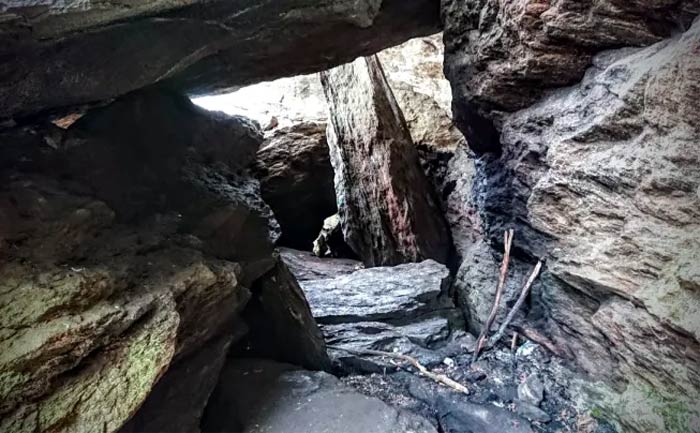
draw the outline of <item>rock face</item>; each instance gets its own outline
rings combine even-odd
[[[641,15],[600,15],[596,9],[582,21],[579,14],[558,15],[569,2],[557,2],[534,19],[529,13],[519,16],[540,26],[518,26],[523,38],[538,35],[545,43],[555,34],[568,50],[563,52],[552,45],[525,47],[517,58],[530,61],[532,74],[552,72],[547,85],[578,80],[589,61],[593,64],[579,85],[557,91],[519,112],[500,115],[500,156],[487,156],[477,165],[474,200],[480,210],[478,224],[488,241],[497,242],[506,227],[515,227],[517,259],[513,269],[517,280],[523,264],[536,258],[547,259],[547,269],[533,290],[529,322],[536,320],[596,380],[617,384],[615,392],[598,385],[594,399],[605,415],[621,424],[624,431],[697,431],[698,412],[693,402],[700,392],[700,347],[697,267],[694,260],[700,250],[698,185],[699,177],[698,125],[700,21],[687,31],[641,50],[632,48],[602,53],[590,59],[586,55],[611,44],[649,44],[670,33],[667,18],[657,20],[655,26],[646,26],[652,17],[682,17],[698,5],[687,2],[673,3],[671,14],[665,6],[655,9],[643,3],[627,3],[617,11],[637,8]],[[525,73],[534,83],[525,87],[520,79],[509,82],[506,65],[518,71],[510,56],[495,50],[494,55],[506,63],[489,63],[479,81],[453,82],[462,96],[455,106],[465,116],[474,107],[513,110],[531,104],[546,84]],[[489,32],[469,33],[471,45],[463,63],[476,68],[476,53],[487,53],[483,45]],[[578,26],[577,43],[584,54],[581,65],[570,62],[571,40],[563,36],[571,25]],[[511,9],[491,9],[481,14],[485,30]],[[479,255],[495,269],[497,261],[486,253]],[[467,272],[457,278],[474,284],[475,278]],[[521,91],[501,92],[503,86],[517,86]],[[496,94],[512,96],[513,100],[494,99]],[[504,43],[508,31],[492,40]],[[452,51],[453,68],[460,54]],[[496,271],[487,286],[495,287]],[[601,7],[613,2],[595,2]]]
[[[419,166],[418,157],[409,132],[379,63],[375,57],[362,59],[321,74],[321,78],[331,115],[328,131],[328,138],[335,175],[336,196],[346,241],[368,266],[389,265],[431,258],[445,262],[451,247],[449,234],[430,186]]]
[[[50,432],[116,431],[131,418],[124,431],[194,431],[230,344],[245,334],[249,325],[240,320],[252,297],[251,284],[275,265],[272,253],[271,213],[261,200],[256,183],[245,171],[262,139],[259,129],[244,119],[208,114],[196,109],[185,97],[149,92],[133,95],[88,114],[66,131],[51,126],[5,131],[0,149],[4,166],[0,191],[0,333],[0,432]],[[280,323],[292,323],[306,311],[306,325],[287,328],[312,358],[321,359],[326,355],[314,342],[315,323],[309,321],[308,307],[298,291],[293,305],[287,296],[277,298]]]
[[[322,324],[376,320],[392,320],[399,321],[403,318],[409,319],[450,304],[448,300],[443,300],[441,296],[449,283],[449,271],[443,266],[431,260],[391,267],[382,267],[359,270],[351,274],[329,279],[303,281],[302,286],[310,303],[313,315]]]
[[[396,409],[375,398],[367,397],[345,386],[336,378],[326,373],[302,371],[293,366],[252,359],[228,363],[222,373],[221,380],[212,397],[204,427],[204,432],[234,432],[255,433],[260,432],[311,433],[340,432],[349,433],[436,433],[435,428],[425,419]]]
[[[333,169],[331,165],[325,134],[326,124],[300,123],[288,128],[276,130],[272,136],[268,138],[258,152],[253,169],[255,177],[260,180],[262,196],[272,209],[282,229],[282,233],[279,243],[293,248],[310,250],[313,241],[321,229],[325,218],[336,213],[337,209],[333,181]]]
[[[148,0],[135,6],[124,3],[66,5],[63,1],[51,0],[29,8],[20,1],[3,5],[0,32],[3,78],[0,88],[0,97],[3,101],[0,117],[19,116],[55,108],[109,99],[157,82],[182,91],[201,94],[280,77],[318,71],[401,42],[413,36],[434,33],[439,28],[439,4],[431,0],[371,0],[363,1],[339,0],[320,6],[312,0],[265,2],[251,7],[242,3],[193,1],[181,2]]]
[[[316,257],[333,257],[337,258],[341,257],[350,258],[356,257],[355,252],[346,244],[344,237],[340,217],[337,213],[324,220],[322,229],[313,243],[313,252]]]
[[[379,350],[391,352],[395,351],[415,357],[426,365],[438,364],[455,350],[463,352],[466,339],[448,341],[454,331],[463,327],[460,315],[447,295],[450,280],[448,268],[431,260],[389,267],[378,267],[360,270],[340,276],[304,280],[300,283],[311,306],[311,310],[331,348],[330,353],[339,368],[349,371],[379,372],[396,368],[385,360],[363,356],[348,351]],[[326,268],[334,269],[336,259],[324,259]]]
[[[307,251],[302,251],[286,248],[279,248],[280,255],[287,266],[294,275],[298,281],[332,278],[342,275],[350,274],[364,267],[362,263],[358,261],[350,259],[322,259]]]
[[[498,130],[493,126],[500,110],[510,112],[527,107],[538,99],[546,89],[574,84],[581,79],[594,54],[602,50],[624,46],[648,45],[672,34],[689,23],[700,11],[698,0],[687,0],[676,2],[629,2],[606,0],[580,2],[575,0],[537,1],[517,1],[504,4],[496,0],[481,0],[467,3],[455,0],[442,0],[442,12],[445,28],[445,72],[453,87],[455,120],[476,152],[499,151]]]

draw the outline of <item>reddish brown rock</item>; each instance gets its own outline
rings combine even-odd
[[[389,265],[432,258],[445,263],[451,247],[450,237],[432,188],[421,169],[416,149],[405,121],[376,57],[364,58],[321,74],[324,91],[330,107],[330,120],[328,138],[335,175],[336,193],[343,230],[347,242],[368,266]]]

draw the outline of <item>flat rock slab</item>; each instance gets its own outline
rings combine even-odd
[[[427,260],[422,262],[405,264],[392,267],[379,267],[359,270],[349,275],[342,275],[333,279],[309,280],[300,282],[309,302],[314,316],[319,323],[325,324],[385,320],[400,321],[405,318],[415,318],[424,313],[433,312],[442,308],[452,308],[449,300],[443,301],[440,296],[449,280],[449,272],[446,267],[432,260]]]
[[[375,398],[365,396],[347,387],[336,378],[326,373],[305,371],[289,365],[260,360],[231,360],[223,370],[219,385],[212,395],[203,424],[203,432],[282,433],[437,433],[435,428],[424,418],[398,410]]]
[[[365,267],[360,261],[342,258],[319,258],[312,253],[307,251],[302,251],[290,248],[279,247],[279,251],[280,255],[287,266],[297,279],[298,281],[334,278],[340,275],[347,275]]]

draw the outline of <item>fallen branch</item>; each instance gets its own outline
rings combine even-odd
[[[338,350],[361,356],[366,355],[387,357],[408,362],[418,370],[420,374],[433,380],[456,390],[467,395],[470,391],[463,385],[455,381],[444,375],[431,372],[414,358],[403,354],[368,349],[364,350],[357,350],[328,345],[327,347]]]
[[[508,314],[498,330],[489,340],[486,346],[488,348],[492,347],[495,344],[502,338],[505,333],[507,328],[525,301],[529,293],[531,287],[537,277],[538,276],[542,266],[542,262],[538,260],[538,262],[522,289],[518,299]]]
[[[510,256],[510,252],[513,239],[513,229],[504,232],[504,254],[500,270],[500,274],[493,306],[489,316],[483,327],[475,346],[472,362],[476,362],[477,359],[486,342],[486,338],[495,319],[496,318],[506,280]]]

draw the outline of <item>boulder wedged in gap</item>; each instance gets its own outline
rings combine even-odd
[[[450,276],[446,267],[431,260],[389,267],[379,267],[360,270],[333,278],[300,281],[314,316],[318,322],[329,346],[329,351],[337,366],[346,371],[378,372],[386,368],[395,369],[388,359],[359,353],[366,350],[395,351],[415,357],[427,365],[439,364],[446,356],[467,350],[471,342],[469,337],[459,330],[462,324],[461,315],[446,294]],[[323,259],[330,263],[336,259]]]
[[[86,115],[66,131],[50,127],[20,128],[4,134],[0,152],[4,163],[0,196],[0,431],[25,432],[117,431],[129,419],[134,420],[123,431],[194,431],[215,381],[228,345],[247,332],[247,325],[239,319],[249,302],[253,282],[273,268],[270,212],[258,194],[257,184],[245,171],[262,139],[256,127],[246,120],[195,110],[187,99],[172,94],[138,94]],[[293,312],[280,307],[276,321]]]
[[[700,14],[700,4],[695,0],[684,0],[673,2],[622,2],[614,0],[589,1],[584,3],[574,0],[562,0],[554,2],[525,1],[502,4],[497,0],[482,0],[465,5],[458,0],[445,0],[441,4],[444,27],[445,55],[445,73],[452,85],[454,99],[453,108],[456,123],[464,133],[472,149],[479,153],[500,151],[499,136],[502,112],[514,112],[533,104],[549,89],[576,84],[582,79],[585,71],[592,63],[593,55],[603,50],[628,46],[645,46],[659,41],[689,27],[694,17]]]
[[[288,248],[279,248],[280,255],[286,265],[294,275],[298,281],[325,279],[330,279],[338,276],[352,273],[359,269],[363,269],[364,265],[358,261],[350,259],[336,258],[332,259],[320,258],[308,251],[301,251]]]
[[[432,0],[399,0],[337,1],[319,6],[315,0],[287,0],[254,4],[204,1],[170,2],[147,0],[135,5],[116,3],[69,5],[51,0],[28,8],[19,1],[3,7],[3,19],[0,25],[0,56],[4,79],[0,85],[0,97],[4,102],[0,112],[0,118],[23,116],[70,106],[109,100],[156,83],[182,93],[207,94],[280,77],[306,74],[329,68],[402,42],[412,37],[434,33],[440,29],[439,3]]]
[[[316,123],[300,123],[289,127],[276,130],[271,137],[267,138],[259,150],[252,168],[254,176],[260,181],[262,197],[268,203],[283,231],[278,243],[286,246],[299,249],[310,250],[313,241],[321,229],[325,218],[337,212],[335,193],[333,182],[333,169],[331,165],[325,131],[327,125]]]
[[[330,120],[327,134],[335,176],[336,198],[346,241],[367,266],[391,265],[428,259],[445,262],[452,247],[448,231],[431,187],[420,167],[418,155],[403,117],[376,57],[371,56],[320,74],[330,112]]]
[[[250,329],[244,343],[246,356],[253,356],[290,363],[314,370],[330,370],[330,362],[326,350],[324,339],[312,315],[303,291],[290,271],[279,256],[274,268],[256,281],[252,288],[252,298],[243,316]]]
[[[203,432],[228,432],[258,433],[267,432],[308,433],[342,432],[347,433],[364,433],[368,432],[385,433],[436,433],[436,429],[424,418],[394,408],[375,398],[365,396],[344,385],[335,377],[323,372],[312,372],[301,370],[294,366],[255,359],[232,360],[224,367],[218,387],[214,391],[203,422]]]

